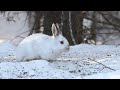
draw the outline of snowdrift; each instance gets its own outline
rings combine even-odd
[[[15,56],[16,48],[16,47],[7,42],[8,43],[4,43],[0,44],[0,78],[3,79],[91,79],[95,78],[93,79],[116,78],[120,78],[120,69],[119,71],[120,65],[120,46],[117,47],[113,45],[109,46],[110,45],[90,45],[84,44],[73,46],[70,47],[70,51],[61,55],[58,59],[54,61],[40,60],[35,60],[27,62],[16,62]]]

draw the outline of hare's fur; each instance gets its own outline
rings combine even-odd
[[[66,38],[62,36],[62,34],[60,30],[59,31],[59,27],[57,31],[56,25],[55,27],[54,23],[52,26],[52,30],[53,36],[49,36],[41,33],[30,35],[32,36],[29,36],[22,41],[20,43],[17,48],[16,56],[16,60],[19,61],[24,61],[31,60],[40,59],[53,60],[57,58],[59,56],[64,52],[68,51],[69,49],[69,44]],[[64,44],[61,44],[60,41],[64,41]]]

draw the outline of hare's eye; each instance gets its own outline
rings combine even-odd
[[[64,44],[64,42],[62,41],[59,42],[62,44]]]

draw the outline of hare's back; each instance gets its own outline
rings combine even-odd
[[[35,39],[45,39],[46,40],[52,38],[50,36],[40,33],[36,34],[34,34],[27,37],[26,39],[34,40]]]
[[[50,36],[40,33],[38,34],[34,34],[29,36],[24,39],[21,43],[24,42],[28,42],[41,41],[48,41],[52,38]]]

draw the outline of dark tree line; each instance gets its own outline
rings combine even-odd
[[[82,25],[84,14],[82,11],[34,11],[35,15],[35,21],[32,29],[31,30],[30,34],[28,35],[31,35],[34,29],[36,33],[42,32],[40,30],[41,25],[40,27],[40,22],[41,24],[40,20],[44,18],[43,26],[44,28],[43,34],[44,33],[48,35],[51,35],[51,27],[52,23],[58,23],[62,25],[62,30],[63,34],[68,40],[70,44],[70,45],[79,44],[82,42],[83,25]],[[72,32],[70,32],[70,24],[71,22],[71,26]],[[74,37],[74,43],[72,40]],[[73,35],[73,37],[70,36]],[[30,13],[32,12],[27,12]]]

